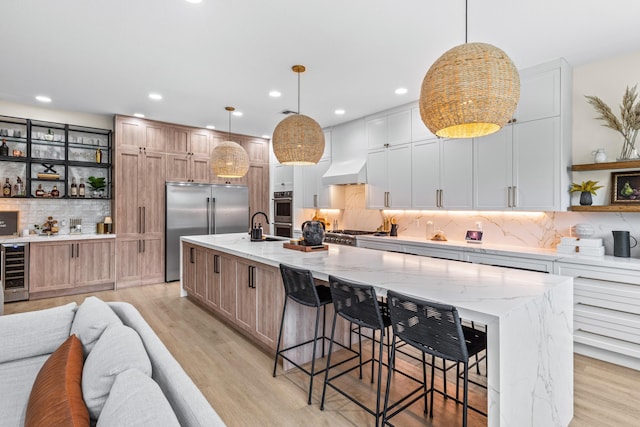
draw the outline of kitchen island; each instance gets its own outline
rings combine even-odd
[[[305,253],[283,248],[282,242],[251,242],[248,234],[237,234],[182,237],[182,242],[193,248],[203,248],[270,268],[272,280],[277,279],[273,273],[281,262],[310,270],[316,279],[325,280],[331,275],[374,286],[379,295],[384,296],[389,289],[422,298],[455,305],[458,309],[462,318],[487,325],[488,343],[487,353],[488,361],[488,426],[567,426],[573,415],[573,366],[572,307],[573,279],[567,277],[395,253],[335,245],[330,245],[328,251]],[[183,254],[183,267],[192,254]],[[270,307],[279,313],[282,307]],[[238,293],[236,305],[242,304]]]

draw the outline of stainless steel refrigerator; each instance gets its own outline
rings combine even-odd
[[[180,236],[245,232],[249,231],[249,212],[248,187],[233,185],[220,185],[189,183],[166,183],[165,267],[165,278],[166,282],[179,280],[180,264]]]

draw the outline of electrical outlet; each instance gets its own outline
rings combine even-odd
[[[474,224],[476,225],[476,229],[478,230],[482,230],[482,222],[480,221],[478,221]]]
[[[66,225],[66,219],[62,219],[61,222],[61,226],[65,227]]]

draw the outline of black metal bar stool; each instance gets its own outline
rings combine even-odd
[[[359,284],[329,275],[329,283],[335,311],[332,329],[327,366],[320,409],[324,410],[327,385],[332,388],[350,400],[375,417],[377,426],[382,416],[381,399],[381,390],[383,346],[384,336],[386,327],[390,325],[389,317],[382,314],[373,286]],[[352,367],[333,376],[328,376],[332,367],[330,362],[335,335],[336,323],[338,315],[361,328],[368,328],[373,330],[372,344],[379,343],[378,359],[375,358],[375,349],[372,353],[371,358],[363,361],[361,349],[361,334],[358,334],[359,340],[359,363]],[[362,378],[362,366],[367,363],[372,363],[372,376],[371,380],[373,384],[373,369],[376,361],[378,365],[376,404],[375,411],[369,408],[332,383],[336,379],[356,369],[360,369],[360,378]],[[375,331],[380,331],[380,341],[375,340]]]
[[[274,362],[273,376],[275,377],[279,358],[281,357],[311,377],[308,392],[308,404],[311,404],[313,381],[314,376],[325,371],[326,368],[316,371],[316,352],[318,340],[322,340],[322,357],[325,357],[325,339],[327,339],[325,331],[326,306],[332,303],[331,293],[328,287],[316,284],[312,275],[309,270],[295,268],[284,264],[280,264],[280,269],[283,281],[285,292],[285,297],[279,334],[277,344],[277,350]],[[306,306],[316,308],[315,332],[313,338],[280,350],[287,303],[289,299]],[[287,351],[301,347],[313,343],[311,367],[310,371],[294,361],[285,354]],[[320,312],[321,306],[323,309],[323,315],[322,336],[318,335],[319,330]],[[343,363],[355,357],[355,356],[342,362]]]
[[[391,353],[394,357],[396,349],[396,343],[400,340],[419,350],[424,354],[432,355],[431,372],[431,382],[429,390],[426,384],[426,373],[423,367],[423,377],[424,381],[422,392],[417,398],[424,397],[425,415],[428,409],[426,397],[430,392],[429,416],[433,418],[434,372],[434,358],[437,357],[455,362],[457,366],[463,364],[463,426],[467,426],[468,388],[469,358],[486,349],[486,333],[463,325],[462,324],[456,308],[452,306],[419,299],[389,291],[387,295],[391,321],[394,333]],[[389,387],[391,376],[391,370],[388,375],[387,390],[385,397],[383,424],[390,424],[389,419],[396,415],[418,399],[414,399],[389,414]]]

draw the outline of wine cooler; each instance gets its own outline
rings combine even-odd
[[[28,243],[17,243],[15,244],[7,243],[0,246],[0,282],[4,289],[4,298],[6,302],[25,300],[29,300],[28,271],[28,266],[29,248]]]

